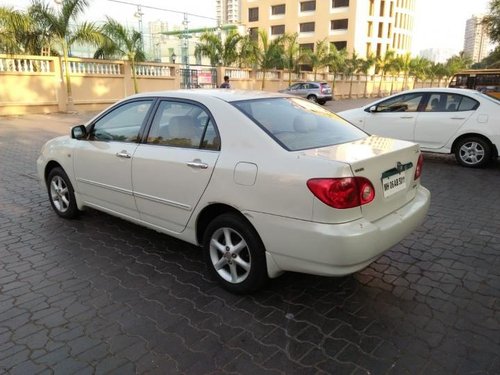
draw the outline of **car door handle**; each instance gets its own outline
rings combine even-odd
[[[208,168],[208,164],[201,162],[201,160],[197,159],[190,162],[187,162],[187,165],[190,167],[202,169],[206,169]]]
[[[116,155],[117,157],[124,158],[131,158],[131,155],[125,150],[120,151],[122,152],[117,152]]]
[[[463,120],[466,118],[464,117],[453,117],[450,119],[457,120]]]
[[[412,119],[415,117],[413,116],[402,116],[399,118],[404,119]]]

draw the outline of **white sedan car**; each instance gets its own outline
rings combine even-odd
[[[442,153],[454,153],[457,161],[462,165],[468,167],[482,167],[494,158],[498,157],[498,151],[500,147],[500,101],[474,90],[444,88],[426,88],[406,91],[377,101],[361,108],[343,111],[337,114],[369,133],[411,141],[419,143],[423,151]]]
[[[233,292],[247,292],[260,288],[268,278],[276,277],[286,270],[329,276],[350,274],[365,267],[415,229],[425,218],[430,203],[430,192],[420,185],[423,158],[416,143],[368,135],[336,115],[307,100],[287,95],[225,90],[183,90],[139,94],[120,101],[84,125],[72,127],[71,135],[55,138],[44,145],[37,163],[39,176],[47,190],[52,207],[60,217],[73,218],[86,207],[97,209],[203,247],[209,270],[225,288]]]

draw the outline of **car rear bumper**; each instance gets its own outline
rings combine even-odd
[[[333,97],[332,95],[329,95],[325,96],[320,96],[318,97],[318,101],[330,101],[334,98]]]
[[[269,277],[275,277],[284,271],[290,271],[329,276],[340,276],[356,272],[364,268],[393,246],[402,240],[422,223],[427,213],[430,203],[430,192],[423,187],[419,187],[415,198],[409,203],[388,215],[374,222],[363,219],[341,224],[330,224],[305,221],[252,212],[249,218],[259,233],[266,247]]]

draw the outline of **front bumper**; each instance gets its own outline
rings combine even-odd
[[[268,264],[268,272],[270,277],[275,277],[284,271],[290,271],[329,276],[340,276],[356,272],[364,268],[393,246],[402,240],[422,223],[426,216],[430,203],[430,192],[420,185],[414,199],[399,209],[374,222],[370,222],[363,218],[355,221],[341,224],[330,224],[305,221],[253,212],[247,216],[259,233],[266,248],[266,256]]]

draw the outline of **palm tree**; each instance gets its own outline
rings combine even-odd
[[[466,55],[462,50],[458,55],[453,56],[447,60],[446,65],[449,71],[450,75],[452,75],[461,70],[468,68],[472,63],[472,62],[471,58]]]
[[[376,60],[375,56],[371,53],[369,53],[365,59],[361,59],[359,67],[359,72],[361,72],[365,75],[365,79],[364,92],[363,97],[365,98],[367,97],[368,77],[368,73],[370,70],[374,65]]]
[[[404,79],[403,88],[406,89],[408,88],[408,80],[410,69],[411,57],[411,53],[407,52],[405,55],[396,57],[396,63],[398,67],[400,72],[403,72],[404,76]]]
[[[42,49],[47,43],[45,31],[41,28],[39,23],[34,20],[29,13],[22,12],[6,7],[0,7],[0,30],[3,30],[0,34],[0,51],[11,54],[28,54],[37,55],[41,53]]]
[[[238,45],[242,37],[237,32],[233,31],[229,32],[224,41],[222,40],[220,36],[212,31],[206,31],[200,37],[200,41],[196,45],[194,54],[199,58],[202,56],[209,57],[211,66],[232,66],[238,59]]]
[[[346,62],[347,56],[347,50],[345,49],[338,50],[334,44],[330,44],[330,51],[328,55],[327,59],[329,70],[333,74],[332,85],[331,83],[332,88],[332,92],[335,93],[335,88],[336,76],[339,72],[343,71]]]
[[[78,43],[88,43],[98,45],[102,42],[103,36],[98,27],[94,23],[86,22],[75,26],[71,26],[89,5],[88,0],[62,0],[60,5],[56,10],[40,0],[34,0],[28,11],[33,19],[40,24],[46,33],[52,47],[62,53],[64,62],[67,93],[67,110],[72,111],[74,107],[72,93],[69,61],[68,60],[70,50],[73,44]]]
[[[422,57],[416,57],[411,60],[410,67],[410,74],[414,76],[414,83],[413,87],[415,88],[418,80],[420,79],[424,79],[426,77],[428,69],[431,63],[430,61]]]
[[[256,54],[258,49],[258,45],[256,40],[250,35],[246,35],[241,38],[239,45],[238,58],[239,66],[242,67],[254,68],[256,64]]]
[[[255,56],[257,64],[260,69],[262,73],[262,78],[261,89],[264,89],[265,85],[265,77],[267,71],[273,68],[279,67],[283,65],[283,60],[284,50],[283,43],[284,37],[279,37],[270,41],[268,34],[265,30],[259,30],[258,34],[259,36],[259,48],[254,52],[256,52]]]
[[[329,61],[328,45],[326,39],[316,42],[315,46],[314,51],[309,50],[305,57],[306,61],[310,64],[313,70],[314,76],[314,80],[316,80],[318,70],[327,66]]]
[[[388,50],[383,56],[378,56],[376,59],[376,69],[379,75],[381,75],[378,91],[378,95],[380,98],[381,94],[382,84],[385,79],[386,74],[389,70],[390,71],[392,64],[393,66],[395,53],[396,52]]]
[[[361,64],[361,60],[358,55],[354,50],[351,55],[346,61],[344,72],[346,76],[350,77],[349,93],[349,98],[352,98],[352,90],[353,80],[354,74],[358,72],[359,69]]]
[[[299,63],[304,59],[304,55],[301,54],[300,47],[298,43],[298,36],[297,32],[292,34],[286,34],[283,36],[284,42],[284,59],[283,63],[288,72],[288,86],[292,85],[291,84],[292,78],[292,72],[297,68]]]

